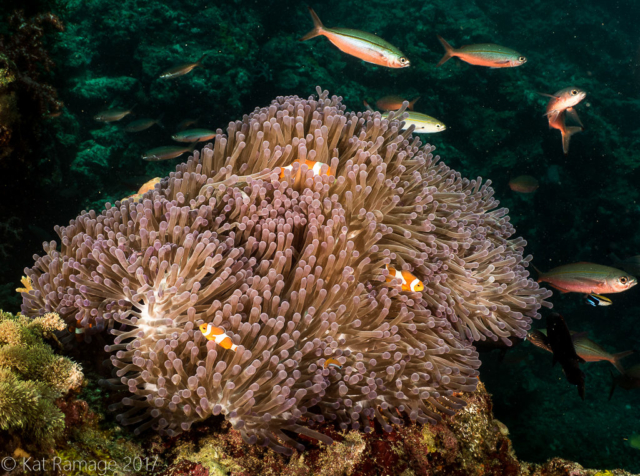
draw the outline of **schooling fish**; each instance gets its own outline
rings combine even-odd
[[[386,111],[394,111],[400,109],[402,106],[404,101],[408,101],[409,103],[408,109],[412,111],[415,104],[420,98],[420,95],[414,99],[410,101],[400,96],[393,95],[389,95],[382,98],[376,101],[376,107],[381,110]]]
[[[408,129],[411,125],[415,125],[414,133],[418,134],[421,133],[437,133],[446,130],[446,125],[440,121],[428,115],[411,111],[404,111],[409,117],[402,119],[405,123],[403,129]],[[382,118],[387,119],[389,116],[389,112],[387,112],[382,114]],[[399,120],[399,118],[393,118]]]
[[[197,142],[210,140],[216,137],[216,132],[206,129],[186,129],[188,130],[183,130],[173,135],[172,138],[177,141],[182,142]]]
[[[159,161],[171,159],[178,157],[187,152],[191,152],[195,149],[196,141],[192,145],[186,146],[175,145],[158,147],[145,152],[142,156],[142,160],[153,161]]]
[[[323,366],[325,369],[331,367],[339,369],[342,369],[342,366],[338,360],[334,358],[328,358],[325,362]]]
[[[224,329],[217,327],[213,326],[209,323],[200,325],[199,328],[202,333],[208,340],[213,341],[225,349],[229,349],[235,352],[238,346],[232,342],[231,338],[226,334]]]
[[[535,191],[539,186],[538,180],[531,176],[527,175],[522,175],[509,180],[509,186],[511,190],[521,193],[531,193]]]
[[[298,41],[305,41],[318,36],[324,36],[339,49],[348,54],[367,62],[391,68],[402,68],[410,66],[410,62],[399,49],[386,41],[373,34],[359,30],[343,28],[325,28],[315,11],[309,7],[309,11],[313,20],[314,28]]]
[[[569,292],[573,292],[589,294],[607,294],[623,292],[629,289],[637,284],[637,280],[632,276],[628,275],[617,269],[597,264],[585,262],[570,264],[557,267],[545,273],[541,272],[534,267],[539,274],[537,282],[545,282],[564,293]]]
[[[163,128],[165,127],[160,122],[163,116],[162,114],[158,119],[144,118],[134,121],[128,124],[124,129],[127,132],[137,132],[142,131],[148,129],[154,125],[158,125]]]
[[[129,109],[121,108],[113,108],[105,110],[99,113],[94,116],[94,120],[101,122],[114,122],[118,121],[122,119],[129,114],[131,114],[135,106]]]
[[[572,108],[582,101],[586,96],[586,92],[576,87],[569,87],[558,91],[552,95],[544,93],[538,93],[551,98],[547,106],[545,115],[548,116],[549,120],[555,120],[560,113],[570,108]]]
[[[547,318],[547,341],[553,353],[553,364],[560,363],[562,367],[568,382],[578,387],[578,392],[582,400],[584,400],[585,390],[585,376],[578,364],[585,362],[576,352],[571,336],[570,332],[562,316],[557,313],[552,313]]]
[[[307,160],[305,160],[305,163],[309,169],[313,172],[314,175],[320,175],[322,166],[325,165],[324,163]],[[285,176],[285,170],[293,171],[293,165],[288,165],[290,166],[281,167],[282,170],[280,174],[280,178],[283,179]],[[331,167],[328,167],[327,171],[326,171],[325,175],[330,176],[331,174]]]
[[[528,60],[523,56],[509,48],[494,44],[483,44],[465,45],[456,50],[446,41],[439,35],[437,37],[445,49],[445,54],[439,62],[436,67],[439,67],[451,58],[456,57],[470,64],[495,68],[515,67],[523,65]]]
[[[585,302],[590,305],[595,307],[600,306],[609,306],[613,303],[610,299],[604,296],[596,294],[585,295]]]
[[[617,385],[626,390],[630,390],[633,389],[640,388],[640,364],[636,364],[623,372],[623,374],[619,376],[615,376],[611,372],[612,378],[612,384],[609,397],[610,401]]]
[[[194,63],[185,63],[177,65],[168,69],[161,73],[159,77],[162,79],[172,79],[190,73],[194,68],[202,66],[202,62],[206,56],[205,53],[199,60]]]
[[[553,120],[549,118],[549,127],[552,129],[557,129],[561,132],[562,140],[563,154],[568,155],[571,137],[576,133],[581,132],[585,129],[581,126],[567,126],[566,121],[567,116],[572,117],[576,122],[580,123],[577,114],[573,108],[568,108],[557,115]]]
[[[390,282],[395,279],[401,281],[401,291],[407,291],[420,292],[424,290],[424,284],[416,277],[408,271],[398,271],[394,268],[390,268],[387,264],[386,268],[389,274],[386,278],[386,282]]]

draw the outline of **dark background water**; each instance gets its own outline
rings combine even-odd
[[[13,157],[0,161],[3,176],[0,206],[0,308],[19,310],[19,297],[15,292],[23,267],[31,265],[44,240],[56,239],[52,226],[67,224],[81,209],[97,208],[130,194],[151,177],[167,175],[179,160],[148,164],[139,157],[147,149],[172,143],[170,135],[184,118],[200,118],[199,127],[220,128],[281,94],[311,95],[317,84],[343,97],[349,109],[361,110],[363,99],[371,103],[385,95],[422,96],[415,108],[447,123],[447,132],[422,138],[436,145],[445,162],[467,176],[491,179],[503,206],[507,206],[519,233],[527,239],[538,269],[585,260],[609,265],[612,251],[623,257],[639,254],[639,189],[640,40],[637,35],[640,7],[637,2],[571,1],[419,1],[394,4],[384,1],[323,2],[312,5],[327,26],[341,26],[371,31],[399,47],[413,63],[409,69],[391,70],[365,63],[340,52],[323,37],[300,43],[296,40],[313,27],[307,9],[297,2],[273,1],[248,2],[71,0],[66,5],[45,1],[26,13],[52,10],[61,16],[67,31],[48,35],[45,46],[58,65],[48,77],[66,106],[61,117],[30,122],[22,131],[29,140]],[[533,462],[556,456],[571,458],[591,467],[621,467],[640,473],[640,450],[631,448],[625,439],[640,431],[640,393],[618,391],[608,403],[609,363],[587,364],[587,399],[580,402],[576,390],[565,382],[559,368],[551,369],[551,357],[526,342],[508,354],[501,365],[496,355],[483,356],[482,377],[494,398],[496,416],[509,426],[518,456]],[[554,296],[551,300],[575,331],[589,330],[591,337],[613,352],[638,347],[638,287],[614,298],[614,305],[606,309],[585,307],[578,295]],[[444,52],[436,37],[437,32],[455,46],[490,41],[516,49],[529,59],[521,68],[491,70],[452,60],[437,70],[435,65]],[[536,92],[551,93],[571,85],[585,89],[589,96],[576,108],[587,130],[573,137],[569,156],[563,156],[559,131],[549,130],[543,114],[547,100]],[[165,130],[157,127],[138,133],[125,133],[122,122],[104,125],[91,119],[97,112],[111,106],[135,106],[136,118],[164,116]],[[177,63],[196,60],[207,52],[203,67],[173,81],[159,80],[159,72]],[[537,177],[541,188],[530,196],[509,191],[508,180],[523,173]],[[26,99],[20,103],[24,117],[34,116]],[[14,10],[10,0],[1,20]],[[11,29],[3,23],[0,33],[11,34]],[[634,355],[624,363],[639,362]]]

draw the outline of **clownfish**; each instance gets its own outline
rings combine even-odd
[[[224,329],[217,327],[213,326],[209,323],[200,325],[199,328],[203,335],[209,340],[213,341],[225,349],[230,349],[235,352],[238,346],[232,342],[231,338],[226,334]]]
[[[417,278],[413,274],[408,271],[399,271],[386,265],[386,268],[389,273],[386,279],[388,283],[395,279],[399,279],[401,282],[401,291],[407,291],[420,292],[424,290],[424,284]]]
[[[334,358],[328,358],[325,362],[323,366],[326,369],[330,367],[333,367],[338,369],[342,369],[342,366],[338,360]]]
[[[594,307],[599,306],[608,306],[612,304],[611,299],[601,295],[595,294],[591,294],[585,296],[586,303]]]
[[[317,162],[308,160],[305,160],[305,163],[308,167],[313,173],[315,175],[321,175],[321,167],[326,164],[321,162]],[[293,164],[285,167],[281,167],[282,170],[280,176],[281,179],[285,177],[285,170],[293,170]],[[331,175],[331,168],[329,167],[325,175]]]

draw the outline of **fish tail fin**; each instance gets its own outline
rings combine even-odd
[[[409,107],[408,105],[409,110],[413,111],[414,106],[416,102],[420,99],[421,96],[419,96],[417,97],[411,101],[410,100]]]
[[[573,134],[584,131],[582,127],[573,126],[571,127],[566,127],[566,129],[561,131],[562,135],[563,151],[565,155],[568,155],[569,149],[570,140]]]
[[[531,265],[537,274],[537,282],[541,282],[541,278],[543,274],[532,262]]]
[[[611,362],[621,374],[624,374],[624,367],[621,365],[620,360],[630,355],[635,353],[635,351],[633,350],[628,350],[630,351],[626,351],[618,353],[612,355],[613,358]]]
[[[370,106],[366,100],[363,100],[363,104],[368,111],[374,112],[373,108]]]
[[[205,53],[201,58],[197,60],[196,65],[193,67],[202,67],[202,62],[208,54],[209,53]]]
[[[310,7],[308,7],[310,13],[314,24],[314,28],[298,40],[301,41],[305,41],[318,36],[322,35],[324,27],[323,24],[314,10]]]
[[[610,401],[612,398],[613,394],[615,390],[616,384],[616,378],[614,375],[612,371],[610,371],[610,373],[612,378],[612,382],[611,386],[608,400]]]
[[[439,35],[437,35],[438,39],[441,43],[443,46],[445,50],[445,52],[443,56],[436,66],[437,67],[439,67],[447,61],[452,57],[454,56],[455,51],[453,47],[445,40]]]

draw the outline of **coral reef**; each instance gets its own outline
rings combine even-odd
[[[0,72],[8,70],[15,80],[13,87],[29,94],[36,103],[41,114],[58,112],[62,107],[62,102],[58,99],[56,90],[44,80],[44,73],[51,71],[54,63],[46,49],[43,42],[46,28],[50,27],[58,31],[65,30],[61,21],[56,15],[49,13],[41,13],[30,18],[26,18],[22,10],[16,10],[8,19],[10,34],[0,35]]]
[[[59,67],[50,81],[68,106],[60,117],[41,122],[20,116],[19,122],[37,126],[43,135],[11,133],[25,140],[0,165],[11,167],[11,178],[3,182],[0,222],[18,215],[21,245],[12,247],[0,270],[0,309],[20,309],[14,301],[22,270],[43,242],[57,238],[52,229],[85,209],[101,209],[105,201],[113,202],[132,193],[151,177],[167,175],[176,164],[142,162],[139,153],[170,141],[168,131],[152,130],[131,138],[117,125],[104,127],[91,120],[91,115],[112,103],[129,107],[138,102],[137,112],[154,117],[163,111],[169,130],[183,119],[201,117],[200,126],[216,129],[278,95],[312,91],[316,83],[341,93],[350,109],[361,108],[361,99],[374,100],[388,94],[423,97],[416,110],[438,117],[450,127],[445,133],[428,138],[451,167],[468,177],[490,177],[501,205],[509,208],[512,222],[528,241],[527,249],[545,268],[580,260],[606,262],[612,250],[622,258],[640,253],[638,189],[640,166],[636,150],[640,52],[636,33],[640,2],[583,2],[578,9],[573,3],[439,0],[392,5],[384,2],[330,2],[313,5],[327,26],[341,26],[374,32],[405,51],[413,65],[399,73],[367,65],[338,51],[327,42],[306,45],[295,42],[309,27],[308,11],[294,2],[251,2],[238,9],[236,2],[156,2],[140,11],[138,3],[113,0],[70,0],[66,11],[57,10],[54,1],[4,1],[2,17],[24,7],[26,18],[53,10],[67,25],[65,33],[49,28],[44,43]],[[640,473],[638,453],[625,439],[638,430],[632,424],[640,419],[637,394],[619,392],[610,404],[606,400],[611,378],[605,366],[589,365],[586,403],[580,404],[566,397],[561,372],[526,344],[508,353],[504,365],[482,355],[484,380],[495,398],[497,417],[509,424],[519,456],[539,463],[557,454],[592,467],[621,466]],[[639,311],[633,290],[607,309],[587,310],[576,296],[554,296],[554,300],[575,330],[588,330],[604,337],[612,350],[637,347],[636,334],[628,331]],[[513,71],[494,71],[451,62],[439,69],[434,68],[443,51],[435,32],[457,44],[492,42],[518,49],[530,59],[528,65]],[[551,92],[573,84],[589,92],[579,111],[588,133],[577,136],[568,157],[564,157],[556,134],[551,133],[542,115],[547,101],[536,92]],[[209,54],[202,69],[175,82],[161,82],[155,75],[170,65],[199,58],[206,50]],[[541,188],[529,197],[518,196],[507,189],[509,178],[525,173],[537,177]],[[1,22],[0,35],[9,31]]]
[[[23,448],[52,448],[56,439],[61,436],[65,427],[64,414],[55,404],[56,400],[82,384],[83,376],[79,366],[67,358],[54,353],[52,349],[45,341],[50,340],[57,342],[54,332],[64,329],[66,325],[57,314],[51,313],[33,319],[0,312],[0,440],[7,444],[6,439],[19,439]]]
[[[249,443],[260,443],[288,453],[305,448],[286,432],[332,441],[309,427],[330,419],[341,427],[371,432],[373,420],[389,433],[400,412],[421,423],[435,422],[465,405],[460,392],[474,391],[479,363],[473,340],[522,338],[549,293],[527,277],[522,238],[511,239],[514,230],[487,184],[462,178],[431,154],[433,148],[411,138],[411,128],[402,134],[398,119],[383,120],[379,113],[346,113],[340,98],[318,90],[319,98],[282,97],[229,126],[227,137],[219,130],[216,140],[139,199],[107,204],[103,214],[83,213],[67,227],[56,227],[62,246],[45,242],[45,254],[25,271],[35,289],[24,294],[23,313],[31,315],[54,310],[87,338],[108,328],[116,338],[107,348],[118,377],[108,381],[115,388],[133,393],[112,409],[131,407],[117,417],[122,424],[140,424],[135,433],[151,427],[171,436],[190,429],[192,424],[222,413]],[[224,328],[238,349],[234,352],[205,339],[198,327],[207,323]],[[401,291],[401,281],[389,275],[386,265],[400,269],[424,282],[424,292]],[[306,163],[323,163],[322,173],[312,172]],[[330,357],[340,365],[327,366]]]

